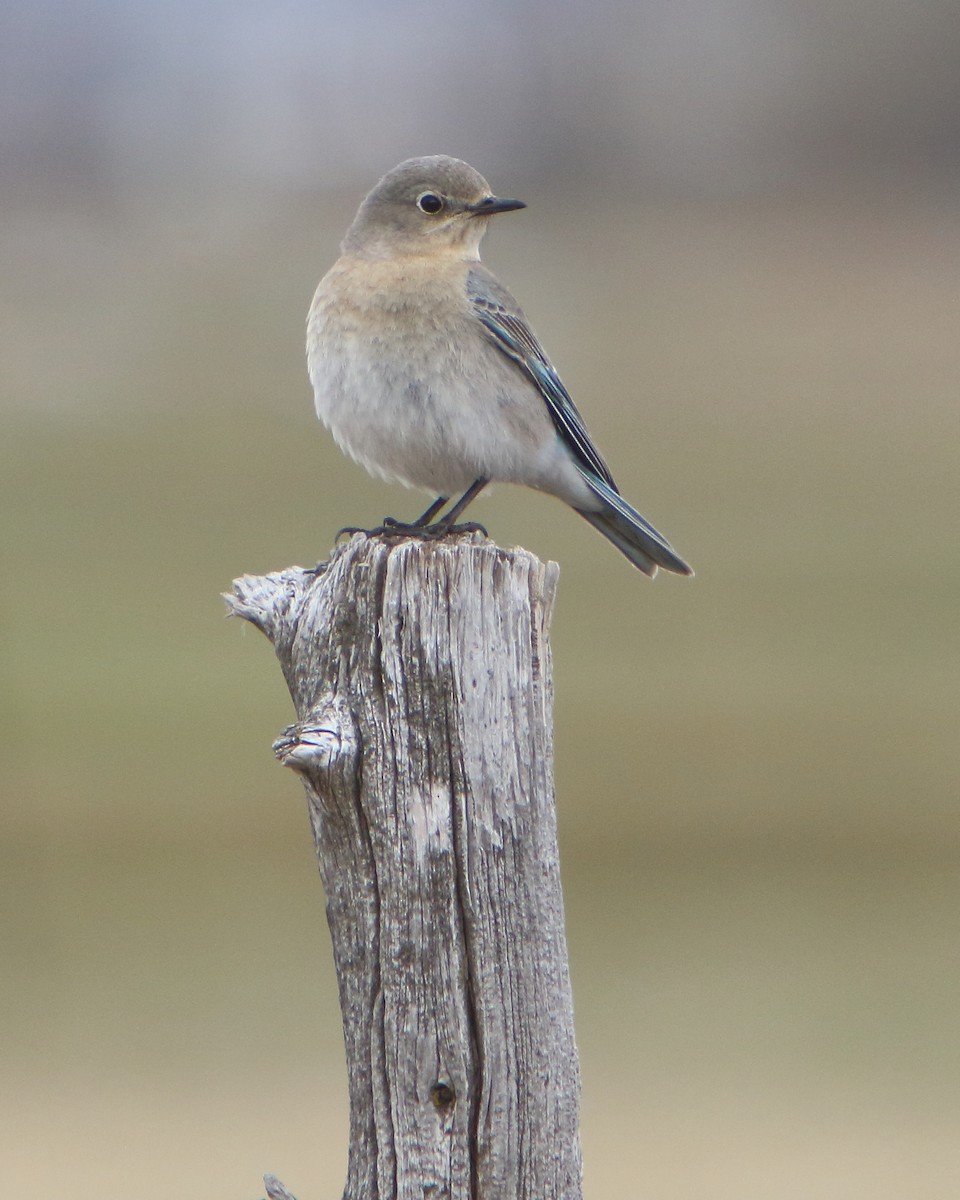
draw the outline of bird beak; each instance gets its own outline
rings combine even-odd
[[[475,204],[467,206],[466,211],[472,215],[485,217],[499,213],[517,210],[527,207],[525,202],[514,199],[505,199],[492,196],[488,196]]]

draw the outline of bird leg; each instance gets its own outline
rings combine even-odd
[[[448,501],[449,497],[445,496],[439,496],[418,519],[409,523],[400,521],[391,517],[385,517],[381,529],[401,533],[417,532],[429,526],[432,520]]]
[[[381,525],[371,529],[349,526],[341,528],[335,538],[336,542],[343,536],[351,536],[357,533],[362,533],[372,536],[390,533],[402,535],[420,534],[424,528],[428,526],[431,520],[443,507],[447,502],[449,498],[445,496],[440,496],[431,504],[422,516],[412,522],[404,522],[392,517],[385,517]]]
[[[392,535],[399,536],[413,536],[431,540],[441,538],[452,532],[481,532],[484,536],[488,536],[485,528],[477,523],[471,522],[455,525],[455,520],[487,485],[488,479],[480,478],[474,482],[443,517],[431,524],[432,520],[448,501],[449,497],[439,496],[418,519],[411,523],[402,522],[394,518],[386,517],[380,526],[372,529],[362,529],[358,527],[345,527],[338,531],[335,540],[358,533],[364,533],[370,536]]]
[[[482,477],[474,481],[448,512],[434,524],[427,527],[432,536],[443,536],[455,529],[462,532],[478,531],[487,536],[487,532],[485,528],[477,523],[468,522],[458,526],[453,525],[457,518],[488,484],[489,480]]]

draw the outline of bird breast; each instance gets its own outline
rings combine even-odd
[[[511,362],[493,346],[473,313],[466,294],[465,280],[472,263],[410,260],[379,262],[342,258],[320,283],[308,319],[308,363],[318,415],[344,451],[374,474],[445,495],[455,495],[480,477],[538,485],[539,459],[551,453],[557,435],[539,393]]]

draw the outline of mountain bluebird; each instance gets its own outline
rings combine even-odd
[[[659,567],[682,575],[693,574],[663,536],[621,497],[571,398],[511,293],[479,261],[479,245],[492,215],[526,207],[523,202],[494,197],[485,179],[466,163],[443,155],[409,159],[386,174],[365,198],[342,244],[342,255],[318,286],[307,321],[307,356],[317,413],[343,450],[375,475],[429,491],[438,498],[412,526],[388,520],[388,528],[441,535],[490,481],[521,483],[561,498],[608,538],[639,570],[652,577]],[[461,497],[441,520],[429,524],[455,495]]]

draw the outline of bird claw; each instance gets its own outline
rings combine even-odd
[[[335,545],[343,536],[351,537],[357,534],[363,534],[368,535],[374,531],[369,530],[361,527],[346,526],[339,529],[334,538]]]
[[[469,521],[445,526],[442,522],[428,528],[437,530],[436,534],[430,536],[443,537],[449,535],[460,535],[477,532],[489,538],[488,530],[478,522]]]
[[[403,522],[386,516],[381,525],[373,528],[366,528],[347,526],[340,529],[336,535],[335,543],[345,536],[352,536],[359,533],[369,537],[418,538],[424,540],[439,540],[449,535],[458,536],[479,531],[484,537],[489,537],[486,528],[477,522],[466,522],[458,524],[451,524],[440,521],[427,525]]]
[[[371,534],[394,534],[404,536],[415,536],[421,533],[427,527],[415,522],[404,522],[391,517],[385,517],[381,525],[375,530],[370,530]]]
[[[425,526],[404,526],[400,531],[401,536],[413,537],[426,541],[438,541],[450,536],[460,536],[470,533],[479,532],[485,537],[489,537],[486,528],[475,522],[467,522],[456,524],[446,523],[442,521]],[[398,533],[396,527],[389,527],[383,531],[389,535]]]

